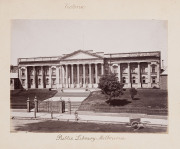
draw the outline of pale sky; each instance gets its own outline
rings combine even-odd
[[[147,20],[120,20],[116,21],[110,20],[107,21],[103,20],[13,20],[12,25],[11,64],[17,65],[17,58],[35,57],[52,56],[57,56],[70,53],[80,49],[85,50],[93,50],[94,52],[117,53],[140,52],[157,51],[161,51],[161,56],[164,61],[166,67],[167,65],[167,21]]]

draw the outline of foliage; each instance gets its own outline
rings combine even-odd
[[[113,97],[118,97],[123,94],[123,87],[124,85],[118,81],[118,79],[115,74],[111,74],[113,73],[109,74],[102,75],[99,81],[98,87],[99,85],[99,87],[102,91],[102,93],[108,95],[110,101],[112,98]]]
[[[132,100],[133,100],[135,95],[137,95],[137,90],[134,88],[130,88],[130,90],[129,90]]]

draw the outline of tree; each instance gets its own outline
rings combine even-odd
[[[130,94],[133,101],[135,95],[137,95],[137,90],[134,88],[130,88],[129,92],[130,90]]]
[[[124,85],[118,81],[118,77],[117,79],[116,74],[111,74],[113,73],[109,74],[102,75],[99,81],[98,87],[99,85],[99,87],[102,91],[102,93],[108,95],[109,100],[111,100],[113,96],[114,97],[118,97],[123,94],[123,87]]]

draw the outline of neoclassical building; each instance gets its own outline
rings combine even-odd
[[[119,80],[123,83],[125,88],[135,87],[136,88],[151,88],[155,87],[159,88],[160,73],[161,59],[161,54],[159,51],[155,52],[146,52],[124,53],[118,53],[106,54],[103,52],[94,52],[91,50],[79,50],[72,53],[60,56],[52,57],[46,57],[24,58],[18,58],[18,74],[22,87],[26,89],[43,88],[86,88],[87,86],[90,88],[97,88],[98,86],[99,79],[103,74],[111,72],[116,74]]]

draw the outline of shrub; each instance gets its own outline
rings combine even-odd
[[[118,79],[115,74],[111,74],[113,73],[109,74],[106,74],[102,76],[101,77],[99,81],[98,87],[99,85],[99,87],[102,91],[102,93],[108,95],[108,99],[111,100],[113,96],[114,97],[118,97],[123,94],[123,87],[124,85],[118,81]]]

